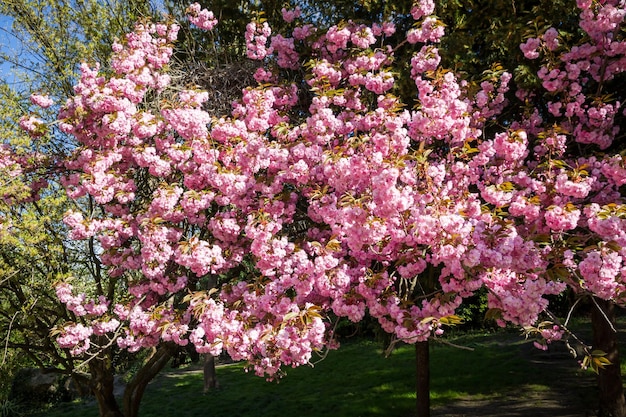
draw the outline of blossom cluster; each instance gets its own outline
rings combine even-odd
[[[213,12],[202,8],[200,4],[194,3],[187,8],[188,18],[190,22],[199,28],[205,30],[212,30],[218,23],[217,19],[214,16]]]
[[[249,59],[261,60],[272,53],[273,48],[267,48],[267,41],[272,32],[267,22],[260,23],[254,22],[250,22],[246,27],[245,37],[247,50],[247,55]]]

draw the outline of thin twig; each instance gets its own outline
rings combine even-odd
[[[560,323],[560,321],[553,313],[548,310],[545,310],[546,312],[554,322],[566,332],[568,337],[571,337],[582,347],[586,354],[590,354],[590,346],[588,345],[573,332],[567,327],[567,323],[572,313],[573,309],[576,305],[581,299],[580,297],[574,304],[568,313],[568,317],[565,324]],[[577,353],[570,345],[568,339],[564,340],[566,345],[573,357],[577,357]]]
[[[2,366],[6,363],[6,359],[8,354],[8,348],[10,335],[12,328],[13,323],[15,319],[19,312],[16,311],[13,316],[9,324],[9,327],[7,333],[2,362]]]
[[[569,311],[564,324],[562,325],[565,327],[568,325],[569,321],[574,310],[577,305],[582,299],[582,297],[580,298],[578,298],[572,306]]]
[[[605,313],[599,305],[596,300],[595,297],[592,296],[591,298],[594,304],[598,310],[602,315],[606,321],[609,325],[611,329],[614,333],[617,333],[617,331],[610,319],[607,317]]]
[[[20,272],[16,270],[11,274],[2,280],[0,281],[0,285],[4,284],[7,280],[8,281],[19,273]]]
[[[475,349],[471,347],[468,346],[458,345],[454,343],[441,339],[435,339],[437,342],[456,348],[469,351],[474,351]]]
[[[326,348],[324,352],[321,354],[319,354],[319,359],[314,362],[309,362],[312,368],[313,367],[318,363],[323,362],[321,361],[325,360],[330,350],[331,349]],[[335,323],[332,330],[331,334],[335,335],[334,334],[339,322],[339,318]]]
[[[109,342],[103,346],[99,346],[97,351],[89,355],[89,357],[77,365],[74,369],[79,369],[86,365],[94,359],[98,357],[104,351],[112,346],[116,342],[118,337],[121,333],[124,327],[120,325],[113,335],[113,336],[109,338]]]

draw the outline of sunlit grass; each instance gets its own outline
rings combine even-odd
[[[229,417],[238,416],[271,417],[286,416],[317,417],[327,415],[350,417],[406,417],[412,415],[415,403],[415,363],[413,346],[402,346],[395,350],[390,357],[384,358],[380,344],[369,341],[345,342],[339,350],[330,352],[325,360],[312,367],[287,369],[287,376],[278,382],[269,382],[245,372],[242,363],[220,367],[217,371],[220,388],[205,395],[202,394],[202,374],[198,372],[166,372],[149,386],[141,406],[140,417],[174,416],[187,417]],[[514,334],[496,335],[471,335],[455,338],[454,343],[473,348],[469,351],[435,343],[431,344],[431,401],[434,407],[460,399],[491,399],[513,392],[522,392],[526,395],[549,390],[559,379],[544,367],[533,365],[521,354],[523,341]],[[65,404],[40,415],[54,417],[97,417],[97,405],[91,404]],[[573,362],[572,373],[577,368]]]

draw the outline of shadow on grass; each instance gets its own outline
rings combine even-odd
[[[464,343],[475,348],[474,352],[468,352],[462,357],[458,355],[430,355],[436,359],[432,361],[433,371],[432,397],[435,410],[432,416],[461,417],[473,416],[492,417],[513,417],[517,416],[552,417],[592,416],[595,408],[595,378],[592,373],[580,370],[575,359],[569,355],[562,344],[554,344],[547,353],[535,348],[531,342],[522,340],[518,334],[500,333],[485,337],[467,336]]]
[[[414,415],[415,395],[415,363],[413,346],[400,346],[388,359],[383,356],[379,345],[369,341],[351,341],[343,344],[340,349],[329,353],[326,359],[314,366],[287,370],[287,376],[278,382],[266,382],[261,378],[245,373],[241,363],[219,367],[217,371],[220,388],[202,395],[202,374],[197,367],[165,372],[148,387],[140,412],[141,417],[171,416],[184,417],[227,417],[242,416],[268,417],[281,416],[317,417],[328,415],[347,417],[408,417]],[[558,392],[564,368],[555,368],[533,362],[528,345],[521,342],[519,335],[506,334],[465,336],[455,339],[455,343],[473,347],[473,352],[435,343],[431,346],[431,399],[435,410],[441,409],[440,416],[485,415],[478,407],[492,405],[500,401],[525,401],[527,406],[537,403],[549,392]],[[97,406],[93,402],[83,405],[68,405],[50,410],[40,416],[97,417]],[[465,410],[445,409],[453,403],[460,404],[469,401]],[[576,364],[571,362],[568,369],[575,373]],[[501,416],[512,416],[517,414],[505,413]]]

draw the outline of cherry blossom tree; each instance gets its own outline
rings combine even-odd
[[[626,170],[618,145],[622,104],[602,91],[623,72],[626,49],[621,33],[626,7],[622,1],[579,1],[581,37],[565,45],[554,27],[520,45],[527,59],[540,59],[541,88],[511,90],[511,74],[497,67],[476,84],[441,66],[438,43],[445,34],[431,1],[421,0],[410,11],[415,23],[400,43],[393,42],[396,27],[392,21],[373,23],[342,22],[324,31],[300,21],[299,10],[283,10],[289,32],[276,34],[264,20],[251,21],[244,33],[248,58],[259,61],[255,85],[244,89],[231,114],[210,114],[202,108],[209,94],[193,87],[180,88],[168,72],[178,30],[176,23],[139,22],[132,33],[113,45],[112,72],[83,64],[75,93],[59,114],[58,129],[75,137],[79,145],[65,163],[64,185],[70,198],[94,201],[90,212],[69,211],[64,219],[74,240],[92,239],[101,262],[111,278],[107,291],[84,291],[65,281],[57,286],[57,295],[78,320],[57,329],[59,345],[76,353],[97,356],[101,347],[116,344],[131,351],[168,345],[192,345],[199,353],[228,353],[234,360],[246,360],[257,375],[278,378],[285,367],[309,364],[316,352],[337,347],[333,336],[334,316],[358,322],[368,313],[397,341],[419,345],[441,335],[463,301],[482,288],[488,289],[490,313],[501,324],[516,324],[539,336],[537,347],[544,348],[567,333],[566,324],[541,319],[549,304],[546,296],[570,289],[593,300],[598,312],[594,324],[611,328],[611,306],[624,304],[624,205],[620,188],[626,181]],[[616,346],[593,346],[582,361],[598,371],[602,411],[621,417],[626,415]],[[403,102],[395,88],[402,66],[393,61],[397,48],[413,48],[408,75],[414,86],[411,102]],[[188,10],[190,21],[200,29],[212,29],[217,22],[211,13],[193,4]],[[22,126],[36,135],[40,122],[26,118]],[[420,415],[427,415],[427,401],[417,408]]]

